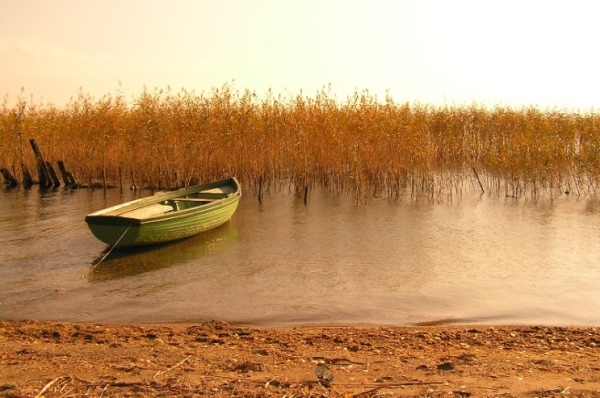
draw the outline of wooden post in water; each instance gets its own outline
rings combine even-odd
[[[18,134],[19,138],[20,148],[20,158],[23,181],[23,184],[26,189],[27,188],[31,187],[34,183],[31,175],[24,161],[23,152],[23,143],[22,134],[20,131]],[[16,177],[16,173],[15,171],[15,175]]]
[[[73,188],[77,187],[77,182],[71,173],[67,171],[63,161],[58,161],[57,163],[63,180],[66,186],[72,187]]]
[[[35,154],[38,166],[39,184],[44,187],[49,187],[52,183],[52,179],[46,163],[44,160],[42,155],[34,139],[30,139],[30,143],[33,150]]]
[[[32,177],[25,163],[22,163],[21,165],[23,176],[23,184],[25,188],[28,188],[32,186],[34,182],[33,181]]]
[[[5,168],[1,168],[0,171],[4,178],[4,185],[8,188],[13,188],[19,185],[15,177],[11,174],[9,170]]]
[[[484,188],[481,182],[478,174],[474,166],[473,168],[472,168],[476,178],[479,184],[482,194],[485,193]]]
[[[61,185],[60,182],[60,181],[52,165],[50,162],[46,162],[46,165],[53,185],[57,187]]]
[[[259,183],[258,200],[260,202],[262,202],[263,190],[263,178],[262,174],[259,178]]]
[[[307,205],[307,200],[309,188],[308,182],[305,186],[304,191],[304,204]]]
[[[120,165],[118,170],[119,172],[119,180],[120,188],[120,192],[123,193],[123,188],[122,173],[122,169]]]
[[[137,186],[135,180],[135,175],[133,169],[131,172],[132,186],[131,188],[134,192],[137,191]]]

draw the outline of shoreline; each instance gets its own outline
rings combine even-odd
[[[600,397],[600,328],[584,326],[463,325],[250,327],[233,325],[226,322],[135,324],[46,322],[28,321],[0,321],[0,397],[11,397],[122,396],[305,397],[456,396],[583,396]],[[328,369],[324,378],[319,379],[325,365]]]

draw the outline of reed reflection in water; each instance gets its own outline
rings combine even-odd
[[[475,195],[463,197],[452,203],[436,204],[374,200],[358,207],[350,197],[332,195],[322,190],[311,191],[308,205],[285,189],[268,193],[261,205],[252,195],[243,198],[233,219],[221,227],[200,236],[162,246],[111,253],[99,266],[93,266],[105,254],[106,246],[93,238],[83,220],[87,213],[134,198],[131,192],[106,191],[39,191],[35,189],[0,193],[0,203],[6,214],[0,220],[0,319],[34,318],[48,320],[119,322],[194,322],[209,319],[256,325],[341,324],[411,324],[425,322],[564,324],[599,324],[600,300],[597,293],[600,277],[596,259],[600,258],[599,199],[568,196],[531,201]]]

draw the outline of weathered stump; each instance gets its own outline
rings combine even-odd
[[[23,176],[23,184],[25,188],[30,188],[34,183],[33,179],[25,163],[22,163],[21,165]]]
[[[8,188],[13,188],[17,186],[18,186],[18,182],[15,177],[11,174],[9,170],[5,168],[1,168],[0,171],[4,178],[4,185]]]
[[[47,164],[44,160],[42,155],[34,139],[30,139],[30,143],[36,157],[38,168],[39,184],[44,187],[48,187],[52,185],[52,178],[48,169]]]
[[[63,180],[66,186],[72,187],[73,188],[78,186],[77,182],[71,173],[67,171],[63,161],[58,161],[57,163]]]
[[[53,185],[57,187],[61,185],[57,175],[51,163],[50,162],[46,162],[46,166],[48,170],[51,180]]]

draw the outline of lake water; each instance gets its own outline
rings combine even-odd
[[[357,207],[351,197],[333,195],[324,190],[312,190],[307,205],[285,189],[266,193],[261,204],[250,194],[245,196],[232,220],[218,229],[190,239],[149,249],[112,253],[94,268],[107,247],[93,237],[84,221],[85,214],[137,197],[133,192],[77,190],[42,191],[35,189],[0,192],[0,319],[31,319],[84,322],[197,322],[213,319],[254,326],[329,325],[405,325],[425,323],[458,323],[580,325],[600,325],[600,199],[593,197],[581,198],[565,195],[535,201],[471,194],[440,204],[374,200]]]

